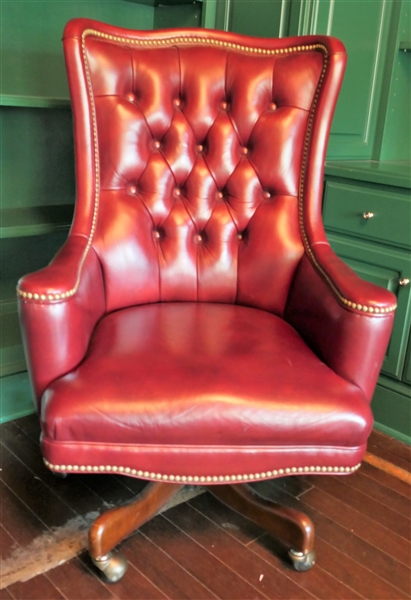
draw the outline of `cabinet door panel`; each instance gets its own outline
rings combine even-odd
[[[232,31],[238,33],[260,37],[283,37],[288,34],[289,16],[291,4],[292,0],[216,0],[206,0],[205,3],[207,9],[216,2],[215,27],[221,29]]]
[[[393,7],[392,0],[294,0],[291,10],[290,27],[292,33],[307,34],[325,34],[334,36],[342,40],[346,47],[348,55],[348,62],[344,79],[333,122],[328,150],[328,159],[353,158],[370,159],[372,156],[387,48],[391,15]]]
[[[331,234],[328,237],[331,245],[336,253],[363,278],[391,290],[397,295],[398,306],[394,324],[394,328],[382,369],[382,373],[400,380],[403,372],[407,345],[409,335],[411,315],[410,285],[402,287],[398,282],[403,278],[410,277],[411,263],[409,253],[393,250],[372,244],[368,244]]]

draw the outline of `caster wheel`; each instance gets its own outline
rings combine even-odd
[[[99,559],[92,558],[93,564],[102,572],[109,582],[114,583],[119,581],[124,575],[127,569],[128,565],[127,561],[123,554],[118,552],[114,553],[111,552]]]
[[[56,478],[61,479],[65,479],[68,475],[68,474],[64,472],[60,472],[52,471],[52,473]]]
[[[315,563],[315,551],[313,550],[307,553],[300,552],[292,549],[289,551],[289,555],[293,563],[295,570],[302,572],[310,569]]]

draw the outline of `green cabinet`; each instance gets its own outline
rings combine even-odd
[[[397,165],[397,172],[404,176],[394,177],[392,165],[385,173],[381,162],[379,173],[385,183],[377,184],[372,181],[374,174],[373,163],[363,162],[354,163],[355,171],[343,163],[327,163],[324,196],[324,222],[329,241],[335,252],[363,278],[391,290],[396,294],[398,307],[396,313],[393,332],[383,365],[372,405],[377,426],[389,433],[411,443],[411,337],[410,332],[411,310],[411,194],[410,167],[406,164]]]

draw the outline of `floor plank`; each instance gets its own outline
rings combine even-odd
[[[88,553],[84,552],[79,558],[86,568],[91,572],[93,577],[100,579],[116,597],[122,600],[132,599],[153,600],[162,600],[166,597],[157,586],[155,582],[151,581],[147,578],[130,562],[125,576],[118,582],[114,584],[106,582],[105,578],[92,563]],[[120,545],[118,549],[124,552],[124,545]],[[130,540],[127,540],[126,544],[130,544]],[[127,552],[123,553],[127,556]]]
[[[229,600],[236,598],[251,599],[267,597],[251,585],[240,575],[231,570],[171,523],[164,516],[160,515],[144,525],[140,530],[159,547],[178,562],[185,570],[202,583],[207,585],[219,598]]]
[[[170,556],[154,544],[150,539],[139,532],[130,538],[123,546],[123,551],[130,563],[132,564],[151,581],[155,581],[156,585],[165,595],[168,599],[181,600],[194,598],[197,600],[206,600],[217,598],[206,585],[202,584]]]
[[[411,446],[403,443],[375,429],[374,429],[369,437],[368,450],[386,460],[410,472],[411,472]],[[378,454],[376,450],[378,447]]]
[[[387,488],[400,494],[410,501],[411,499],[411,486],[403,481],[379,469],[374,466],[364,462],[362,464],[359,472],[374,480],[378,485],[387,487]]]
[[[43,533],[49,531],[45,524],[0,480],[0,492],[1,502],[0,504],[2,525],[11,537],[16,540],[19,545],[23,547],[28,545],[36,538]]]
[[[406,566],[409,566],[410,548],[410,541],[400,536],[387,528],[380,525],[371,518],[366,516],[363,511],[360,512],[350,507],[353,510],[348,510],[348,504],[344,501],[340,500],[318,488],[314,487],[302,496],[304,503],[321,512],[346,529],[356,534],[361,539],[371,544],[380,550],[388,554],[400,563]]]
[[[2,427],[2,442],[7,448],[12,453],[34,474],[34,477],[41,481],[61,499],[70,505],[71,508],[78,514],[86,514],[87,512],[98,511],[102,509],[104,504],[102,498],[76,477],[76,484],[73,486],[73,478],[62,479],[53,475],[50,470],[46,468],[40,454],[38,445],[18,427],[12,422]]]
[[[362,466],[358,472],[348,477],[341,478],[346,485],[350,486],[368,496],[364,501],[367,506],[369,497],[376,500],[389,509],[410,519],[410,496],[406,497],[390,487],[387,487],[382,481],[369,476]]]
[[[0,560],[4,561],[18,545],[16,541],[7,531],[0,523]],[[3,519],[0,520],[3,521]]]
[[[363,597],[372,600],[388,600],[405,599],[409,596],[397,588],[391,585],[367,569],[361,564],[345,554],[335,547],[317,537],[316,545],[316,549],[318,564],[325,570],[336,578],[336,580],[343,582]],[[346,598],[351,597],[347,594]]]
[[[411,535],[411,517],[408,505],[408,515],[402,515],[392,509],[390,505],[385,505],[380,502],[370,495],[356,489],[351,485],[349,485],[350,476],[339,477],[313,476],[314,482],[316,488],[325,492],[338,500],[343,499],[344,503],[366,517],[374,521],[379,525],[388,529],[399,536],[405,538],[409,542]]]
[[[271,482],[261,482],[255,486],[262,493],[278,502],[304,512],[311,518],[315,526],[316,539],[321,538],[326,541],[332,546],[341,550],[346,556],[350,557],[373,573],[375,577],[383,579],[394,587],[409,595],[411,578],[409,566],[400,563],[386,551],[381,550],[371,543],[363,540],[354,529],[351,521],[352,515],[359,515],[354,510],[343,504],[332,499],[329,495],[314,487],[309,492],[315,491],[317,495],[317,501],[315,505],[305,502],[305,493],[299,498],[294,498],[290,495],[279,494],[278,489],[271,487]],[[409,554],[407,548],[403,557],[406,562]],[[330,507],[336,509],[330,511],[326,509]],[[340,520],[341,512],[343,515]]]
[[[58,600],[66,598],[53,584],[45,575],[41,574],[27,581],[14,583],[7,589],[15,600]]]
[[[285,574],[259,558],[245,546],[231,538],[224,530],[216,525],[213,521],[190,506],[186,505],[180,505],[167,512],[165,518],[169,520],[177,527],[192,538],[208,552],[219,560],[231,570],[241,575],[268,598],[290,598],[299,599],[314,598],[311,594],[295,583]]]
[[[113,586],[111,591],[98,577],[93,575],[89,569],[77,557],[66,562],[62,565],[47,572],[47,579],[69,600],[103,600],[119,598]]]
[[[372,542],[367,542],[357,535],[354,528],[350,528],[350,523],[348,519],[348,528],[335,521],[331,514],[323,514],[322,509],[325,513],[329,512],[320,505],[317,510],[312,510],[311,504],[303,504],[299,507],[309,516],[310,516],[315,524],[316,536],[328,541],[330,545],[336,548],[341,549],[343,553],[368,569],[377,577],[381,578],[400,590],[408,594],[410,593],[410,568],[398,562],[394,557],[390,556],[388,548],[385,551],[378,548]],[[346,510],[343,506],[341,510]]]
[[[67,503],[63,501],[49,488],[29,469],[12,453],[1,443],[2,465],[1,479],[40,520],[49,528],[57,527],[75,517],[76,513]]]

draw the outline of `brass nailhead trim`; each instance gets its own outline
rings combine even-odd
[[[204,476],[190,475],[169,475],[158,473],[133,469],[129,467],[104,465],[97,466],[83,465],[54,465],[43,459],[45,464],[50,470],[60,472],[117,473],[139,477],[153,480],[162,481],[190,483],[218,483],[237,482],[260,479],[267,479],[279,476],[285,475],[321,473],[352,473],[359,469],[361,462],[353,467],[310,466],[279,469],[259,473],[235,475]]]

